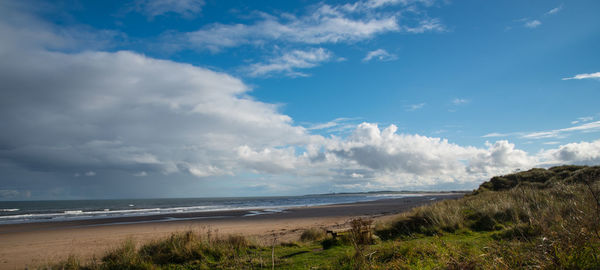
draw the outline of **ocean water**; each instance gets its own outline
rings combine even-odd
[[[290,208],[308,206],[361,202],[392,198],[398,198],[414,196],[420,196],[420,194],[400,193],[371,193],[333,194],[294,196],[264,197],[190,198],[168,199],[127,199],[105,200],[65,200],[43,201],[0,201],[0,224],[12,224],[38,222],[45,222],[105,218],[131,216],[139,216],[178,213],[203,212],[229,210],[248,210],[248,216],[274,213],[284,211]]]

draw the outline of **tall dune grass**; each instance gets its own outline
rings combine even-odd
[[[600,269],[600,167],[583,167],[562,175],[563,179],[547,178],[545,182],[539,175],[554,175],[554,172],[548,173],[540,170],[524,172],[527,177],[533,175],[533,185],[525,181],[526,177],[510,175],[506,179],[523,177],[514,187],[507,189],[502,184],[498,191],[481,189],[473,195],[456,200],[449,200],[426,206],[419,207],[400,216],[394,221],[377,229],[376,234],[384,239],[406,239],[420,235],[441,235],[465,231],[492,232],[493,238],[497,240],[496,247],[488,255],[494,257],[497,262],[514,262],[505,266],[518,267],[530,266],[555,268],[588,269]],[[527,261],[526,265],[520,265],[521,261]],[[516,259],[524,254],[526,258]],[[491,268],[503,266],[499,264]]]

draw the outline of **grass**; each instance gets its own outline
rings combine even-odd
[[[493,178],[471,194],[456,200],[448,200],[416,208],[399,216],[391,222],[374,226],[371,220],[359,219],[351,221],[349,230],[339,233],[334,239],[321,229],[315,228],[305,230],[300,237],[301,242],[282,243],[275,246],[257,245],[242,236],[213,237],[210,232],[202,233],[187,232],[174,234],[170,237],[137,247],[133,241],[126,241],[118,248],[108,252],[102,259],[83,263],[73,256],[48,268],[56,269],[270,269],[274,268],[281,269],[515,269],[530,268],[553,269],[600,269],[600,174],[600,167],[570,166],[561,166],[548,169],[537,169]]]
[[[304,242],[315,241],[321,240],[325,238],[326,236],[326,232],[324,229],[320,228],[312,228],[304,230],[300,237],[300,240]]]

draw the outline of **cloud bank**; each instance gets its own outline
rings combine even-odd
[[[0,165],[3,180],[0,184],[0,197],[24,198],[30,195],[25,189],[35,187],[53,194],[62,194],[62,190],[76,184],[111,191],[115,175],[121,176],[116,181],[141,181],[148,178],[138,189],[159,185],[177,187],[180,178],[202,181],[208,186],[230,180],[231,188],[268,186],[271,190],[292,190],[315,185],[319,190],[424,189],[447,187],[472,187],[491,176],[534,166],[567,163],[587,164],[598,163],[600,155],[600,141],[572,143],[531,155],[504,139],[481,146],[462,146],[441,138],[399,133],[395,125],[380,128],[376,123],[363,122],[357,125],[343,118],[305,128],[295,123],[291,117],[282,113],[277,105],[259,101],[252,97],[252,89],[239,78],[203,67],[154,58],[130,51],[105,52],[71,40],[74,35],[14,11],[1,13],[0,34],[8,41],[0,43],[0,126]],[[255,66],[256,76],[277,73],[293,73],[297,69],[317,65],[332,57],[324,48],[285,54],[270,62]],[[349,136],[322,136],[312,132],[340,128],[351,131]],[[598,127],[598,122],[590,122],[583,125],[549,132],[553,134]],[[371,1],[361,3],[372,8],[413,1]],[[46,191],[49,184],[46,175],[57,175],[54,180],[60,188]],[[346,6],[327,11],[333,14],[344,8],[346,13],[366,7]],[[77,34],[99,39],[103,38],[104,31]],[[11,170],[17,170],[22,177],[13,179]],[[415,110],[424,107],[423,103],[408,107]],[[42,175],[29,181],[31,175]],[[327,34],[324,39],[336,38]]]

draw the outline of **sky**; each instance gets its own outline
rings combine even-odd
[[[600,165],[600,16],[600,1],[591,0],[557,1],[549,0],[465,1],[435,0],[275,1],[159,0],[103,1],[68,1],[4,0],[0,2],[0,200],[138,198],[296,195],[318,193],[387,190],[471,190],[491,177],[520,170],[565,164]]]

